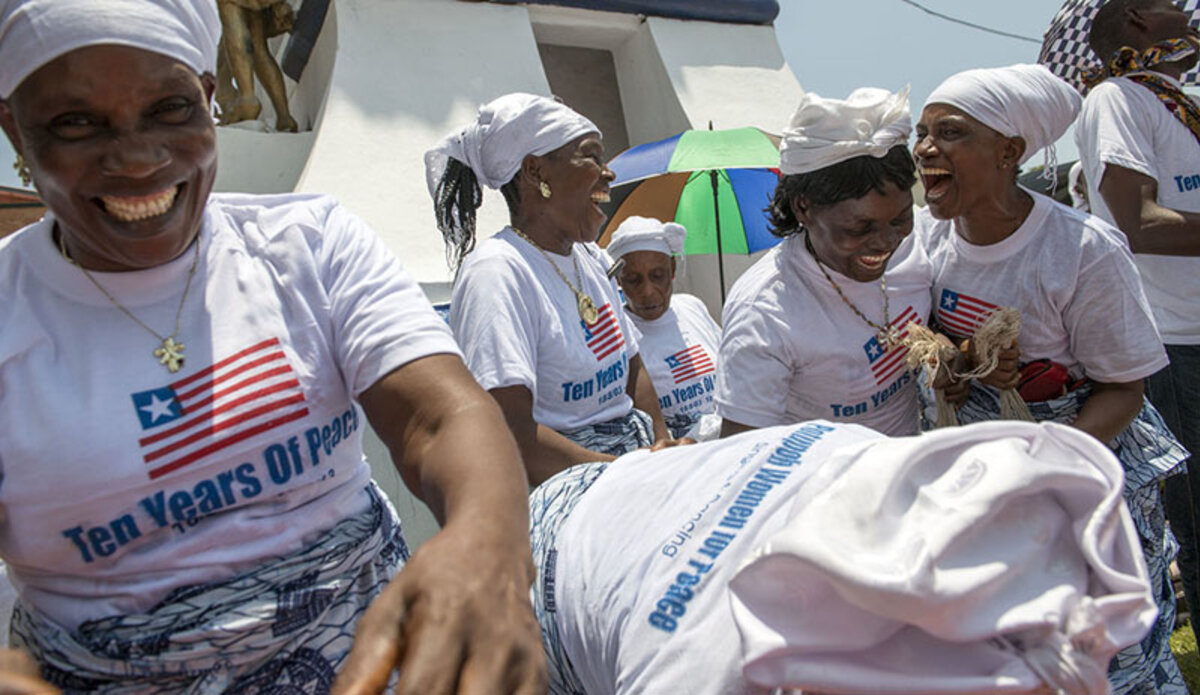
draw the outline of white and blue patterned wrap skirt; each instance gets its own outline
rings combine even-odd
[[[13,646],[25,647],[38,662],[43,678],[66,693],[147,694],[151,693],[316,695],[329,692],[336,672],[350,649],[358,620],[370,602],[410,555],[393,508],[372,482],[369,491],[373,502],[365,513],[339,521],[312,546],[291,555],[269,560],[254,570],[229,580],[177,589],[145,614],[122,615],[86,622],[73,634],[30,606],[18,601],[11,626]]]
[[[1176,473],[1189,454],[1169,430],[1159,414],[1149,402],[1143,399],[1143,407],[1134,420],[1109,446],[1122,464],[1125,476],[1124,497],[1140,537],[1151,586],[1159,611],[1155,626],[1142,642],[1120,651],[1110,664],[1108,677],[1115,695],[1187,695],[1188,691],[1170,649],[1169,640],[1175,621],[1175,599],[1168,568],[1177,550],[1175,540],[1166,526],[1158,482]],[[1089,383],[1064,396],[1053,400],[1026,404],[1036,421],[1072,422],[1093,391]],[[962,424],[1000,419],[1000,391],[972,381],[969,399],[958,411],[958,419]]]
[[[654,442],[653,423],[649,415],[636,408],[632,408],[626,415],[603,422],[567,430],[561,430],[560,434],[586,449],[600,453],[617,456],[630,452],[638,448],[651,446]]]
[[[531,546],[538,575],[531,589],[531,598],[540,627],[549,668],[549,694],[554,695],[584,695],[584,691],[560,639],[556,616],[555,580],[557,568],[557,536],[560,529],[585,493],[607,468],[608,462],[578,464],[558,473],[537,487],[530,495]]]

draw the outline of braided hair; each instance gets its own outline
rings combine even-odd
[[[451,156],[447,163],[446,169],[436,188],[434,205],[437,227],[441,232],[446,246],[447,264],[457,272],[466,255],[472,251],[475,245],[476,227],[476,212],[482,202],[482,189],[475,174],[470,167]]]

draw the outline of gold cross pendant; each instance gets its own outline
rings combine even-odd
[[[185,348],[184,344],[180,342],[176,342],[173,337],[168,337],[162,340],[161,347],[155,349],[153,353],[155,357],[159,359],[160,364],[166,365],[169,372],[174,373],[180,370],[184,362],[183,352]]]
[[[877,335],[877,339],[883,347],[885,352],[897,347],[901,344],[901,339],[900,334],[896,327],[891,325],[886,325]]]

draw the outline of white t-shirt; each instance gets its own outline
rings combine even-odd
[[[908,348],[898,347],[885,352],[871,327],[841,298],[805,247],[803,235],[792,236],[766,254],[739,279],[730,292],[723,314],[723,333],[718,362],[717,412],[722,418],[758,428],[816,418],[859,423],[893,436],[912,434],[918,430],[917,380],[904,363]],[[907,239],[896,249],[886,271],[889,322],[903,333],[909,321],[927,324],[930,308],[931,269],[920,248]],[[882,325],[885,312],[880,282],[857,282],[827,268],[847,299],[870,319]]]
[[[636,339],[631,332],[614,282],[607,277],[598,246],[575,244],[571,251],[577,261],[584,292],[591,297],[601,317],[590,327],[580,319],[576,297],[551,266],[552,261],[573,284],[577,281],[573,257],[544,253],[508,228],[483,242],[466,258],[456,280],[451,303],[451,325],[475,378],[486,390],[515,385],[525,386],[533,393],[533,421],[559,431],[610,420],[627,414],[634,405],[626,393],[629,360],[639,352]]]
[[[449,331],[396,259],[361,221],[328,197],[212,195],[200,235],[201,254],[183,310],[178,338],[186,347],[184,368],[172,375],[151,355],[160,342],[122,313],[59,253],[51,237],[52,220],[41,221],[0,242],[0,553],[24,598],[69,629],[88,619],[147,610],[177,587],[228,578],[265,560],[307,547],[338,521],[367,508],[370,471],[360,448],[366,418],[352,399],[399,366],[432,353],[458,353]],[[163,333],[171,331],[194,256],[191,248],[174,261],[145,271],[92,274],[97,281],[140,320]]]
[[[1200,212],[1200,145],[1191,131],[1172,115],[1150,89],[1124,78],[1112,78],[1104,81],[1090,92],[1084,102],[1075,134],[1084,169],[1092,212],[1111,224],[1116,223],[1098,190],[1106,165],[1111,164],[1136,171],[1158,181],[1157,203],[1167,208],[1184,212]],[[1145,291],[1164,341],[1169,344],[1200,344],[1200,257],[1139,254],[1134,255]],[[1178,83],[1163,75],[1157,75],[1170,82]]]
[[[937,302],[934,317],[946,333],[957,339],[969,338],[998,305],[1019,309],[1022,321],[1019,343],[1023,361],[1046,358],[1066,366],[1074,377],[1086,376],[1104,382],[1131,382],[1153,374],[1168,363],[1130,254],[1119,231],[1093,216],[1057,203],[1040,194],[1029,192],[1035,203],[1024,223],[1010,236],[999,243],[983,246],[969,244],[954,231],[953,221],[935,219],[926,208],[917,214],[913,232],[935,268],[934,293]]]
[[[562,641],[588,695],[620,693],[698,693],[728,695],[750,692],[741,677],[739,639],[726,586],[750,551],[785,525],[793,496],[819,463],[841,446],[880,437],[864,427],[812,422],[795,427],[753,431],[705,445],[706,460],[722,465],[701,465],[683,448],[629,454],[611,465],[584,495],[558,532],[554,598]]]
[[[640,336],[638,341],[643,363],[652,379],[664,419],[673,428],[698,419],[701,415],[713,413],[715,409],[716,368],[721,329],[711,317],[702,301],[692,295],[676,293],[671,296],[670,307],[658,318],[648,322],[629,311],[625,312]]]

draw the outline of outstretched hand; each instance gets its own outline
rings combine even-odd
[[[400,672],[395,692],[399,695],[539,695],[546,692],[547,676],[539,628],[530,604],[529,590],[534,572],[528,547],[508,547],[485,531],[481,533],[478,522],[470,526],[448,527],[424,544],[372,604],[358,625],[354,646],[332,689],[337,695],[356,695],[383,692],[395,670]]]
[[[695,444],[696,440],[689,437],[672,438],[668,437],[657,440],[649,447],[651,451],[659,451],[663,449],[679,446]]]

